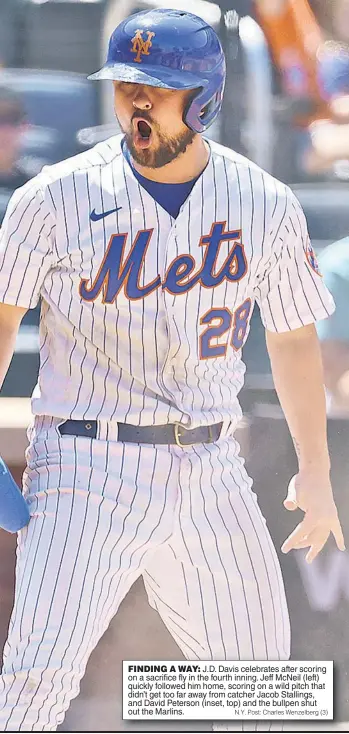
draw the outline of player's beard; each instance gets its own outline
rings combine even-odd
[[[195,136],[194,132],[188,128],[184,128],[182,132],[175,137],[171,137],[164,134],[159,131],[152,121],[152,134],[154,138],[149,148],[141,149],[134,145],[133,140],[133,130],[125,131],[125,140],[129,151],[134,161],[142,166],[155,169],[160,168],[170,163],[181,154],[185,152],[188,146],[192,143]],[[155,129],[156,131],[156,143],[155,140]]]

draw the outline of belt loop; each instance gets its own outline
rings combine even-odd
[[[231,435],[232,429],[233,424],[229,417],[225,417],[222,423],[221,431],[218,440],[226,438]]]
[[[108,425],[107,421],[103,420],[97,420],[97,431],[96,438],[99,440],[107,440],[108,436]]]
[[[59,430],[60,426],[64,424],[66,421],[66,419],[62,418],[56,418],[56,422],[54,427],[56,432],[59,437],[61,437],[61,434]]]
[[[115,420],[111,422],[106,420],[97,420],[97,438],[101,440],[108,441],[118,441],[118,424]]]

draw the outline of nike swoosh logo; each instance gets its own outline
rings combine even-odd
[[[91,221],[96,222],[106,217],[111,214],[116,212],[120,210],[122,207],[117,207],[117,208],[110,210],[106,212],[99,213],[96,213],[95,209],[91,212],[90,217]]]

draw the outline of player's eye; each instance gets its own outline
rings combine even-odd
[[[126,82],[120,82],[119,85],[120,90],[124,93],[127,94],[132,93],[135,89],[135,85],[134,83]]]

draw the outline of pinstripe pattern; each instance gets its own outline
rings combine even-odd
[[[158,611],[172,636],[188,659],[287,659],[289,655],[290,637],[288,614],[281,575],[275,551],[242,463],[237,454],[238,446],[232,439],[215,445],[194,447],[181,464],[179,480],[180,495],[175,532],[167,545],[152,556],[143,575],[150,604]],[[238,722],[214,722],[213,731],[281,731],[279,722],[260,721]]]
[[[31,522],[20,538],[17,565],[16,602],[11,621],[10,634],[5,651],[0,700],[0,730],[54,730],[61,721],[72,697],[76,696],[90,654],[115,614],[122,599],[143,568],[149,553],[166,541],[172,533],[173,517],[177,499],[175,460],[166,447],[159,450],[151,447],[123,446],[117,443],[58,436],[56,427],[60,420],[48,419],[37,423],[27,455],[26,491],[32,514]]]
[[[232,434],[242,414],[237,397],[246,371],[236,344],[234,312],[249,299],[258,302],[265,327],[273,331],[291,330],[327,316],[333,309],[332,298],[310,263],[305,219],[299,204],[288,188],[239,155],[211,142],[210,160],[175,220],[141,187],[121,151],[119,135],[74,158],[47,168],[12,196],[0,233],[0,301],[32,308],[42,299],[40,325],[40,374],[32,399],[34,423],[30,430],[24,486],[32,517],[29,526],[19,534],[16,573],[16,600],[11,619],[0,686],[0,730],[56,730],[78,689],[89,657],[136,577],[143,573],[150,604],[157,610],[187,659],[285,659],[289,656],[290,632],[283,584],[276,554]],[[222,421],[224,426],[219,442],[185,449],[117,443],[117,421],[140,425],[163,424],[176,421],[191,427]],[[96,440],[60,435],[57,426],[67,418],[98,420]],[[209,328],[217,313],[230,314],[226,331],[207,340],[211,354],[200,350],[204,318],[213,313]],[[269,730],[267,723],[235,724],[236,730]],[[138,245],[147,242],[147,250],[138,272],[134,273]],[[103,283],[97,282],[95,298],[90,297],[106,258],[111,268]],[[132,273],[122,282],[122,272],[132,251]],[[215,244],[216,231],[238,233]],[[89,214],[114,211],[92,222]],[[183,255],[193,268],[183,275]],[[247,338],[250,324],[244,324],[243,341]],[[140,290],[155,283],[146,297]],[[217,245],[216,259],[206,263]],[[232,262],[233,249],[241,254]],[[116,270],[122,246],[121,266]]]
[[[289,653],[289,627],[287,609],[279,565],[264,520],[261,515],[235,441],[230,439],[211,446],[197,446],[186,453],[185,461],[181,462],[178,480],[179,490],[175,530],[167,548],[162,548],[147,565],[144,577],[150,601],[156,606],[166,624],[166,608],[172,609],[168,627],[182,649],[172,622],[175,618],[180,636],[200,637],[198,647],[192,648],[197,658],[228,659],[286,659]],[[190,618],[182,623],[190,608]],[[167,589],[164,573],[170,581]],[[173,610],[178,612],[178,619]],[[195,628],[192,621],[195,617]]]
[[[210,141],[211,159],[174,221],[139,184],[121,151],[119,135],[74,158],[47,168],[12,196],[0,234],[0,301],[32,308],[42,296],[42,318],[40,324],[41,361],[38,387],[32,397],[33,414],[130,422],[137,425],[160,424],[176,420],[192,426],[225,420],[235,426],[241,415],[236,397],[243,383],[244,369],[240,353],[228,346],[225,358],[199,359],[200,318],[212,308],[228,308],[232,312],[248,298],[259,303],[265,327],[274,331],[293,329],[329,315],[334,305],[320,277],[309,267],[305,254],[307,234],[304,216],[298,202],[288,188],[239,155]],[[224,222],[232,231],[240,229],[247,262],[246,274],[237,282],[225,279],[213,288],[196,285],[178,296],[160,286],[144,298],[130,300],[122,287],[113,303],[103,303],[101,292],[94,301],[82,300],[78,289],[82,280],[93,284],[112,236],[127,233],[124,262],[139,231],[153,230],[138,282],[141,288],[160,276],[163,286],[168,269],[175,258],[186,254],[194,257],[194,274],[203,266],[207,246],[199,247],[200,237],[210,232],[214,222]],[[220,245],[213,273],[218,273],[235,243],[227,240]],[[113,214],[93,223],[88,216],[93,209],[97,212],[119,209]],[[232,328],[222,343],[230,343]],[[220,344],[219,337],[213,338],[212,345]]]
[[[201,445],[184,450],[173,447],[149,447],[65,436],[60,438],[57,428],[62,419],[38,417],[30,434],[25,481],[25,492],[31,508],[32,521],[20,535],[18,547],[16,597],[5,654],[0,697],[0,730],[54,730],[62,721],[71,699],[77,695],[89,656],[137,576],[143,573],[150,604],[157,610],[185,656],[190,659],[286,659],[289,654],[289,624],[281,575],[275,552],[234,439],[225,439],[214,445]]]

